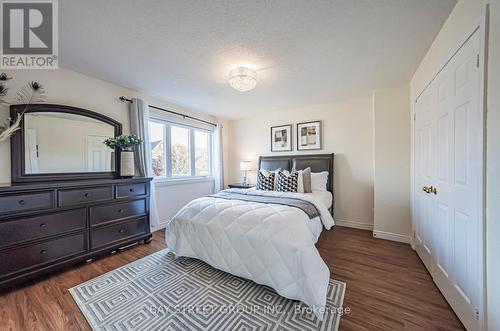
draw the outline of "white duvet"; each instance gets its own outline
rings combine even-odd
[[[249,194],[268,196],[285,196],[302,199],[314,203],[321,216],[310,220],[306,213],[297,208],[283,205],[258,203],[207,197],[194,200],[180,210],[166,226],[166,241],[169,250],[179,256],[191,257],[199,259],[220,270],[272,287],[278,293],[287,298],[301,301],[310,306],[319,318],[323,318],[330,273],[328,268],[320,256],[315,244],[321,232],[321,224],[328,230],[334,225],[334,220],[319,198],[312,194],[306,194],[268,191],[246,190]],[[229,192],[240,192],[242,189],[230,189]]]

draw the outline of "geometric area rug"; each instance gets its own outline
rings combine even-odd
[[[70,289],[71,294],[93,330],[283,330],[338,330],[346,284],[330,278],[327,297],[327,305],[323,321],[321,321],[302,303],[282,297],[271,288],[218,270],[199,260],[190,258],[176,258],[165,249],[104,274]]]

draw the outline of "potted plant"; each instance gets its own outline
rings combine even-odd
[[[120,176],[125,177],[133,177],[135,173],[134,162],[134,158],[133,147],[138,145],[142,143],[142,140],[135,135],[131,135],[121,135],[117,137],[109,138],[104,141],[105,145],[112,149],[118,148],[117,149],[121,150],[120,167]]]

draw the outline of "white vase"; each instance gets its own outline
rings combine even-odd
[[[132,150],[130,149],[125,149],[121,151],[120,170],[120,176],[123,177],[132,177],[135,175],[134,160],[134,154]]]

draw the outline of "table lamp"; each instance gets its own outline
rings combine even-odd
[[[245,160],[240,162],[240,171],[244,171],[243,185],[248,185],[247,179],[248,171],[251,171],[252,169],[252,162],[250,161],[245,161]]]

